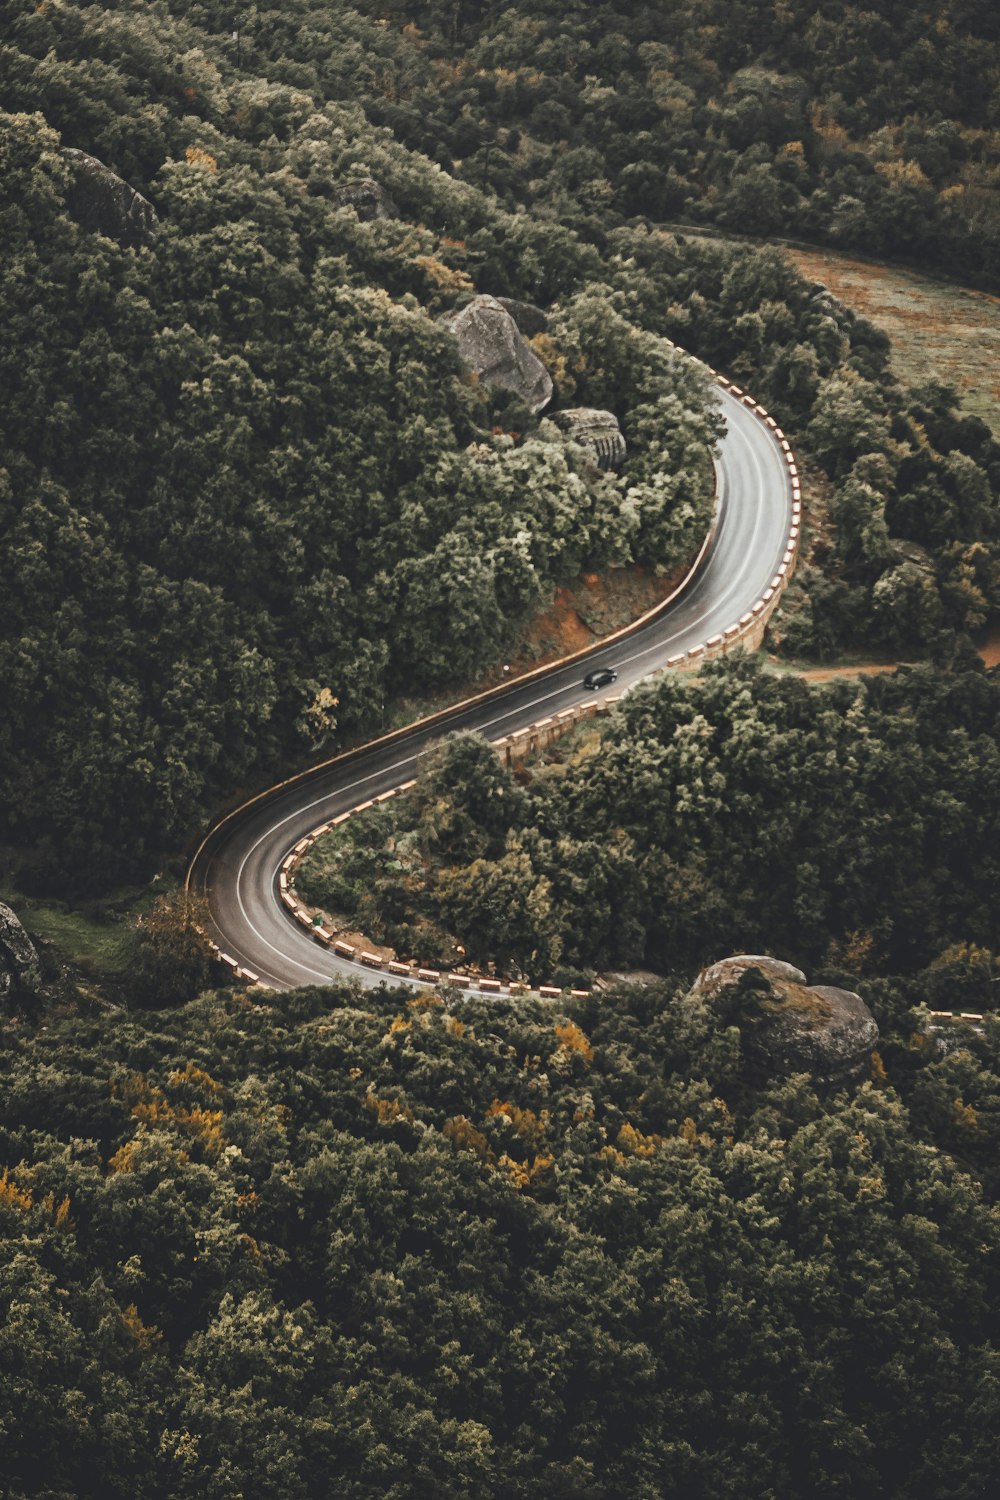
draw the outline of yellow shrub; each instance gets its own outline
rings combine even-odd
[[[414,257],[414,263],[422,269],[430,282],[437,289],[445,289],[451,292],[467,291],[473,288],[473,281],[464,271],[448,266],[433,256],[424,254]]]
[[[540,1146],[545,1139],[545,1134],[549,1118],[548,1112],[544,1110],[540,1116],[530,1109],[523,1109],[510,1102],[503,1102],[495,1099],[485,1112],[484,1118],[488,1120],[502,1115],[508,1118],[516,1134],[527,1143],[536,1147]]]
[[[594,1053],[592,1045],[583,1031],[574,1022],[566,1022],[555,1025],[555,1035],[561,1047],[567,1052],[579,1054],[589,1066],[593,1061]]]
[[[625,1122],[620,1129],[617,1138],[617,1143],[620,1149],[635,1157],[648,1158],[654,1155],[657,1149],[662,1143],[662,1138],[658,1135],[645,1135],[630,1123]]]
[[[208,151],[196,146],[188,146],[185,152],[185,158],[188,164],[206,169],[212,173],[216,173],[218,169],[216,160]]]
[[[0,1206],[6,1206],[25,1213],[34,1205],[31,1193],[19,1187],[16,1182],[10,1180],[9,1169],[5,1168],[0,1179]]]
[[[398,1100],[381,1098],[370,1092],[366,1097],[366,1106],[375,1116],[380,1125],[389,1125],[401,1120],[413,1122],[414,1116],[411,1106],[407,1103],[401,1104]]]
[[[456,1148],[470,1151],[484,1162],[492,1162],[493,1155],[486,1137],[474,1127],[470,1120],[463,1115],[447,1120],[442,1128],[442,1133]]]

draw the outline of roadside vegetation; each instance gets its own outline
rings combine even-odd
[[[482,738],[455,734],[425,754],[414,791],[323,836],[306,855],[295,878],[301,895],[338,921],[421,960],[454,967],[468,960],[538,982],[574,982],[598,969],[698,967],[726,950],[776,953],[809,970],[818,963],[846,974],[924,974],[927,995],[960,1009],[972,1003],[953,963],[955,953],[977,948],[988,971],[1000,943],[994,891],[1000,876],[992,831],[1000,814],[1000,685],[976,662],[946,677],[924,668],[811,686],[791,675],[772,676],[748,659],[712,664],[696,681],[671,674],[628,697],[607,719],[587,722],[526,768],[511,773]],[[980,1003],[994,1004],[991,985],[970,981]]]

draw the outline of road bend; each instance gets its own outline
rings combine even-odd
[[[430,741],[456,729],[474,729],[495,740],[596,696],[581,686],[584,673],[598,666],[613,666],[619,677],[611,692],[620,694],[666,664],[668,658],[702,644],[738,621],[766,591],[785,554],[792,512],[792,489],[786,459],[772,429],[753,410],[723,388],[719,392],[727,428],[716,453],[717,503],[715,531],[696,574],[667,608],[632,635],[593,649],[582,666],[580,660],[507,684],[486,697],[336,758],[258,796],[215,826],[195,856],[188,874],[188,888],[207,897],[213,940],[242,967],[275,990],[351,977],[369,986],[410,982],[365,969],[314,942],[279,901],[278,877],[282,861],[296,843],[319,826],[360,803],[413,779],[418,755]]]

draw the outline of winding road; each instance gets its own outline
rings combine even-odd
[[[761,599],[785,558],[793,512],[793,486],[787,455],[772,422],[722,384],[719,392],[727,428],[716,457],[717,505],[714,533],[696,571],[669,605],[639,629],[590,650],[584,667],[578,659],[522,678],[314,768],[261,794],[215,825],[195,855],[187,877],[188,889],[207,898],[212,939],[233,970],[270,988],[285,989],[349,976],[374,987],[388,978],[319,945],[282,905],[278,882],[283,861],[298,842],[324,822],[413,778],[418,754],[434,738],[456,729],[477,729],[494,741],[595,696],[581,686],[586,670],[607,664],[617,669],[616,696],[678,656],[724,633]],[[389,982],[419,984],[418,980],[389,978]]]

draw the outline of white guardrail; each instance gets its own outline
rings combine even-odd
[[[555,998],[566,992],[558,986],[533,986],[527,981],[507,984],[497,980],[388,959],[336,937],[298,898],[294,890],[294,870],[308,850],[320,838],[348,820],[413,788],[412,780],[364,802],[316,828],[298,841],[283,860],[278,873],[278,896],[292,917],[307,930],[311,938],[343,959],[365,969],[433,986],[491,994],[522,995],[535,992],[543,998]],[[792,576],[799,549],[802,518],[801,481],[791,445],[773,417],[745,391],[709,366],[712,377],[767,425],[784,456],[791,484],[792,509],[784,556],[769,584],[752,607],[725,629],[683,653],[672,656],[649,676],[665,670],[689,670],[736,647],[759,648],[768,622]],[[508,765],[540,750],[577,723],[594,716],[606,714],[619,703],[622,694],[567,709],[492,743]],[[249,985],[261,984],[260,977],[210,941],[209,945],[218,960]],[[590,990],[569,990],[573,997],[585,997]]]

